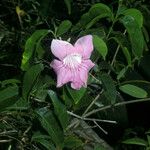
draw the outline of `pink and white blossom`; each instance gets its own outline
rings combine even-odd
[[[87,87],[88,73],[90,70],[94,65],[94,64],[90,59],[91,54],[93,50],[93,46],[92,37],[91,35],[86,35],[88,36],[84,36],[78,39],[74,45],[73,45],[66,41],[61,40],[53,39],[51,45],[51,50],[53,54],[57,59],[54,59],[51,63],[50,65],[54,70],[57,75],[57,87],[60,87],[69,82],[71,83],[71,87],[74,89],[80,89],[83,85],[83,87]]]

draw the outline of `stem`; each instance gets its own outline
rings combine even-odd
[[[67,111],[68,114],[82,120],[88,121],[92,121],[103,122],[112,123],[116,124],[116,121],[107,120],[103,120],[94,118],[86,118],[73,113],[74,112]]]
[[[101,85],[102,82],[90,73],[89,74],[93,79],[97,81],[97,83],[100,83]]]
[[[150,82],[149,81],[141,80],[131,80],[129,81],[125,81],[121,83],[120,84],[120,85],[130,83],[141,83],[150,84]]]
[[[114,55],[111,63],[111,65],[112,67],[116,59],[116,57],[119,51],[120,47],[120,45],[118,45]],[[111,70],[109,70],[108,72],[108,76],[110,74]],[[126,29],[123,34],[125,35],[126,33]]]
[[[113,29],[113,27],[116,21],[116,17],[115,17],[110,28],[106,37],[106,39],[108,39]]]
[[[0,143],[7,143],[13,141],[10,139],[8,140],[0,140]]]
[[[103,90],[102,90],[91,103],[87,108],[82,115],[84,118],[84,116],[90,109],[95,103],[103,92]]]
[[[53,38],[57,39],[57,37],[55,33],[51,30],[49,30],[49,34],[50,33],[55,37]]]
[[[18,13],[18,17],[21,29],[23,29],[23,23],[20,15]]]
[[[108,134],[108,132],[103,129],[96,121],[94,121],[95,125],[103,132],[106,134]]]
[[[91,111],[85,115],[83,116],[86,117],[87,117],[98,112],[109,109],[115,107],[121,106],[129,104],[142,102],[149,101],[150,101],[150,98],[147,98],[145,99],[133,100],[121,102],[117,103],[113,105],[109,105],[101,108],[95,109]]]

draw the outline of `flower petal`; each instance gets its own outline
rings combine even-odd
[[[83,85],[84,84],[81,79],[80,76],[80,70],[74,70],[73,74],[72,72],[72,76],[73,82],[72,80],[71,87],[74,89],[80,89]]]
[[[67,83],[72,81],[72,74],[70,70],[65,68],[66,67],[63,67],[57,71],[57,87],[60,87]]]
[[[53,39],[51,45],[51,50],[55,57],[59,58],[61,60],[67,55],[73,53],[74,52],[74,48],[73,45],[72,45],[68,42],[66,41]]]
[[[84,68],[80,70],[80,78],[84,84],[82,85],[85,87],[87,87],[88,74],[88,70]]]
[[[83,60],[82,65],[80,69],[80,73],[78,74],[80,74],[80,78],[83,83],[84,83],[83,86],[86,87],[87,87],[88,73],[90,70],[95,64],[90,60]]]
[[[76,51],[82,55],[84,59],[86,59],[90,58],[91,54],[93,50],[93,46],[92,37],[91,35],[86,35],[88,36],[84,36],[80,38],[76,41],[75,46]]]
[[[82,86],[83,85],[78,82],[72,82],[71,85],[72,88],[78,90],[82,87]]]
[[[54,59],[50,64],[51,67],[53,68],[56,73],[57,73],[58,70],[63,67],[63,63],[60,61],[56,59]]]
[[[95,64],[90,60],[89,59],[87,60],[82,60],[82,68],[86,68],[88,71],[92,68],[93,68]]]

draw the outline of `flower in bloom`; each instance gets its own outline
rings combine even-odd
[[[65,84],[69,82],[71,83],[71,87],[74,89],[80,89],[82,86],[85,87],[87,86],[88,74],[89,70],[94,66],[94,64],[90,59],[91,54],[93,50],[93,46],[92,37],[91,35],[87,35],[78,39],[74,45],[73,45],[66,41],[61,40],[53,39],[51,45],[51,50],[53,54],[57,59],[55,59],[51,62],[50,66],[53,68],[57,75],[57,87],[60,87]]]

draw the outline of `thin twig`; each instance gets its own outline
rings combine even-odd
[[[114,55],[111,63],[111,65],[112,67],[116,59],[116,57],[119,51],[120,47],[120,45],[118,45]],[[108,72],[108,76],[110,74],[111,70],[109,70]],[[123,34],[125,35],[127,31],[125,30]]]
[[[123,85],[121,84],[134,83],[141,83],[150,84],[150,82],[149,81],[141,80],[128,80],[130,81],[125,81],[119,84]]]
[[[13,141],[10,139],[8,140],[0,140],[0,143],[5,143]]]
[[[90,73],[89,74],[90,76],[99,83],[101,84],[102,82]]]
[[[96,109],[95,109],[84,115],[84,117],[87,117],[98,112],[108,109],[115,107],[121,106],[129,104],[142,102],[149,101],[150,101],[150,98],[147,98],[145,99],[133,100],[121,102],[117,103],[113,105],[110,105]]]
[[[68,114],[82,120],[88,121],[92,121],[95,122],[93,121],[102,122],[112,123],[116,124],[116,121],[106,120],[99,119],[93,118],[86,118],[78,115],[72,112],[68,111],[67,112]]]
[[[103,89],[95,98],[87,108],[82,115],[84,118],[84,116],[90,109],[95,103],[103,92]]]
[[[93,118],[83,118],[83,120],[88,121],[94,121],[92,122],[96,121],[99,122],[103,122],[115,124],[118,123],[116,121],[108,120],[99,119]]]
[[[108,132],[103,129],[96,121],[94,121],[95,125],[103,132],[106,134],[108,134]]]
[[[17,130],[12,130],[8,131],[4,131],[0,133],[0,135],[4,135],[8,134],[17,133]]]

